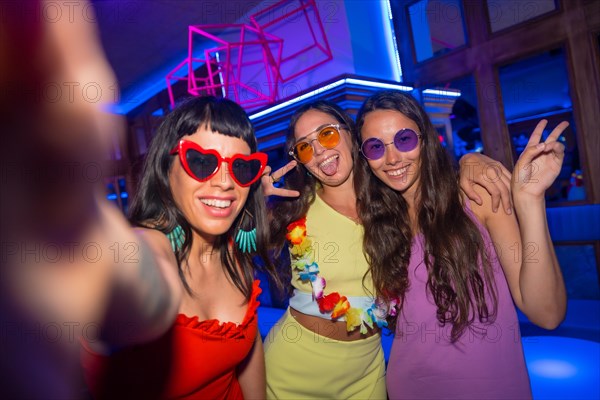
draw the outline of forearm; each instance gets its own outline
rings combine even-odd
[[[130,228],[117,209],[108,211],[105,222],[110,224],[110,230],[105,232],[106,237],[111,239],[114,251],[108,255],[111,259],[107,261],[116,263],[112,266],[115,270],[112,294],[108,302],[103,339],[112,346],[119,347],[146,342],[156,338],[165,332],[172,324],[176,316],[182,296],[182,289],[176,268],[137,233]],[[120,215],[108,215],[115,211]]]
[[[62,340],[71,342],[81,335],[100,350],[110,347],[120,347],[153,339],[166,331],[175,317],[181,296],[176,268],[157,257],[131,228],[119,210],[103,199],[96,199],[88,220],[74,231],[61,230],[63,237],[56,236],[55,240],[31,237],[15,237],[6,260],[5,278],[0,284],[5,295],[31,320],[43,324],[50,323],[68,327],[69,334],[61,335]]]
[[[245,399],[265,399],[266,395],[266,377],[264,355],[262,341],[258,332],[252,349],[242,364],[238,366],[238,379]]]
[[[563,320],[566,308],[566,292],[561,272],[548,229],[544,199],[538,199],[522,198],[514,197],[515,207],[519,221],[519,228],[522,239],[520,253],[521,266],[519,278],[519,284],[521,296],[521,309],[533,323],[548,329],[553,329]]]

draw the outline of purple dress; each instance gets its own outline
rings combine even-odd
[[[490,256],[497,288],[498,309],[495,321],[490,324],[473,323],[472,329],[466,329],[458,341],[452,344],[450,340],[451,325],[441,326],[436,317],[436,307],[431,295],[426,289],[427,271],[424,261],[423,236],[419,235],[413,240],[411,257],[408,271],[410,283],[402,313],[398,318],[396,333],[391,350],[386,377],[389,399],[528,399],[532,398],[528,374],[524,359],[517,316],[507,282],[487,231],[479,222],[467,205],[464,209],[477,225],[482,234],[486,248],[491,250]]]

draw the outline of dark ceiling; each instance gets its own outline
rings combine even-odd
[[[154,74],[168,66],[180,61],[185,57],[187,49],[187,34],[189,25],[246,22],[245,15],[259,4],[259,1],[231,0],[153,0],[135,1],[100,0],[91,2],[95,10],[101,37],[108,59],[112,65],[122,90],[142,84]]]

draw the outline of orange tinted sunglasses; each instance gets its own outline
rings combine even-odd
[[[320,145],[326,149],[331,149],[337,146],[340,141],[340,129],[348,129],[347,125],[335,124],[328,124],[320,127],[316,130],[317,136],[311,140],[303,140],[299,141],[290,148],[288,154],[298,161],[304,164],[308,163],[313,158],[314,150],[313,142],[316,140]]]

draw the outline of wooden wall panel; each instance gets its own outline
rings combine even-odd
[[[600,32],[600,1],[590,0],[559,0],[557,10],[534,19],[495,33],[490,33],[486,2],[478,0],[462,0],[467,38],[467,46],[433,59],[417,64],[412,53],[411,34],[407,20],[405,7],[414,1],[401,1],[394,4],[396,33],[399,37],[399,49],[403,63],[403,71],[408,83],[418,88],[437,84],[442,85],[453,80],[469,75],[473,76],[477,85],[478,107],[485,152],[508,166],[513,164],[508,131],[504,117],[500,84],[498,78],[498,67],[556,48],[564,48],[565,52],[580,154],[585,170],[588,203],[600,203],[600,144],[600,125],[597,120],[600,115],[600,56],[598,36]]]

